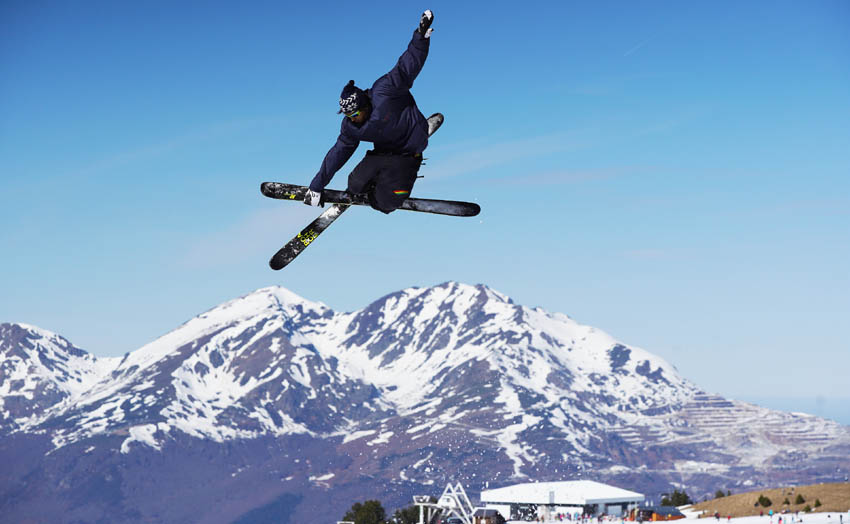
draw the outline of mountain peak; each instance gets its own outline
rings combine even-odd
[[[421,289],[428,293],[435,294],[444,294],[455,298],[460,297],[478,297],[479,299],[492,300],[510,305],[514,304],[513,300],[509,297],[483,284],[477,284],[473,285],[454,281],[447,281],[438,285]],[[420,290],[420,288],[408,288],[412,290]]]
[[[322,316],[330,310],[325,304],[310,301],[282,286],[270,286],[259,289],[235,299],[226,302],[202,314],[196,318],[211,319],[222,317],[230,319],[256,315],[261,312],[277,311],[292,315],[312,314]]]
[[[83,356],[88,353],[74,346],[66,339],[53,332],[33,325],[22,323],[4,323],[0,325],[0,349],[21,348],[28,348],[33,350],[46,349],[49,347],[55,349],[59,349],[75,356]]]
[[[730,478],[763,477],[775,471],[798,471],[798,478],[814,478],[846,466],[850,429],[813,417],[785,415],[706,394],[659,357],[557,313],[525,307],[489,287],[448,281],[432,287],[413,287],[392,293],[355,312],[339,313],[279,286],[265,287],[211,309],[122,359],[98,359],[98,367],[110,371],[74,377],[91,357],[54,334],[24,325],[0,325],[0,435],[11,433],[39,436],[53,443],[53,454],[93,463],[111,451],[163,454],[162,464],[183,464],[187,442],[207,469],[217,448],[241,462],[216,477],[247,482],[263,468],[289,486],[309,486],[318,477],[329,490],[362,483],[408,495],[416,480],[474,482],[529,477],[544,480],[568,477],[592,468],[604,479],[628,485],[650,479],[654,490],[667,489],[669,482],[697,482],[704,490]],[[70,397],[65,388],[70,379],[82,393]],[[240,450],[255,450],[248,463]],[[155,468],[147,459],[129,462]],[[464,476],[470,464],[479,476]]]
[[[82,395],[98,380],[104,371],[105,362],[78,348],[62,337],[52,332],[29,324],[13,323],[0,324],[0,392],[0,430],[13,430],[24,426],[67,398]]]
[[[299,327],[322,318],[327,318],[333,315],[332,311],[323,304],[309,301],[285,288],[278,286],[273,286],[260,289],[219,305],[189,320],[179,327],[137,350],[127,355],[121,363],[122,368],[144,369],[160,361],[168,355],[175,354],[188,346],[195,347],[198,340],[205,340],[215,335],[227,338],[227,333],[239,333],[252,329],[259,329],[270,321],[273,326],[283,326],[289,331],[297,331]]]

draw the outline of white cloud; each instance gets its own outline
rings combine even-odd
[[[578,134],[556,134],[474,146],[440,158],[440,166],[428,175],[436,179],[461,175],[505,164],[523,159],[581,149],[589,146],[586,139],[577,139]],[[435,149],[435,153],[440,153],[441,149]]]
[[[104,155],[69,173],[69,177],[88,176],[105,172],[110,172],[122,167],[182,152],[186,150],[209,146],[209,144],[232,139],[234,136],[260,127],[279,124],[285,120],[279,118],[269,117],[263,118],[245,119],[214,123],[192,129],[180,135],[168,136],[159,136],[157,142],[138,146],[133,148]]]
[[[230,265],[248,260],[268,258],[318,215],[317,210],[296,202],[289,202],[277,207],[265,207],[247,215],[239,221],[223,229],[211,232],[186,244],[184,252],[177,258],[183,265],[194,267],[209,267]]]
[[[502,177],[494,180],[495,183],[507,183],[514,184],[518,183],[540,185],[569,184],[580,183],[604,180],[620,177],[647,170],[649,168],[627,167],[613,167],[611,168],[587,169],[567,169],[553,170],[508,177]]]

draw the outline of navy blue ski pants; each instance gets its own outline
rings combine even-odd
[[[409,197],[417,177],[422,160],[421,154],[416,155],[379,153],[372,151],[368,151],[365,156],[349,175],[347,192],[356,193],[367,193],[372,207],[385,213],[389,213],[401,206],[405,199]]]

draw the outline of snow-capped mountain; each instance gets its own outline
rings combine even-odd
[[[73,345],[67,340],[53,333],[26,324],[0,324],[0,436],[38,421],[47,409],[67,399],[81,395],[89,389],[92,384],[100,378],[109,366],[108,360],[98,359]]]
[[[12,453],[37,436],[39,453],[52,459],[16,463],[22,474],[49,480],[65,459],[79,465],[95,460],[121,481],[111,514],[155,511],[133,497],[127,463],[159,463],[156,475],[167,476],[179,461],[181,476],[203,471],[206,490],[244,490],[244,497],[224,508],[199,503],[195,511],[208,511],[208,522],[229,522],[248,510],[290,496],[296,515],[306,515],[314,501],[333,491],[336,507],[344,510],[355,500],[374,497],[403,506],[411,494],[451,480],[463,482],[473,494],[485,484],[519,480],[558,480],[586,476],[650,494],[666,491],[673,482],[707,493],[761,479],[763,474],[805,482],[824,479],[850,467],[850,428],[817,417],[777,412],[708,394],[679,375],[673,366],[651,353],[625,344],[565,316],[519,305],[492,289],[449,282],[436,287],[406,289],[384,297],[357,312],[339,313],[278,287],[265,288],[212,309],[123,358],[97,359],[45,330],[14,324],[0,325],[0,453]],[[44,487],[17,492],[20,499],[54,494]],[[158,493],[159,485],[152,481],[136,491]],[[201,499],[188,480],[179,489]],[[67,502],[56,506],[68,509],[75,490],[68,486]]]

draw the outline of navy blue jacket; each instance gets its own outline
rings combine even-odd
[[[347,118],[343,119],[339,136],[336,142],[326,155],[319,171],[310,183],[310,190],[319,191],[324,189],[336,173],[351,157],[361,141],[373,142],[376,151],[415,154],[424,152],[428,142],[428,127],[426,119],[417,107],[410,90],[428,55],[430,40],[415,31],[406,51],[402,54],[394,68],[375,82],[366,92],[371,99],[372,111],[368,120],[358,127]]]

